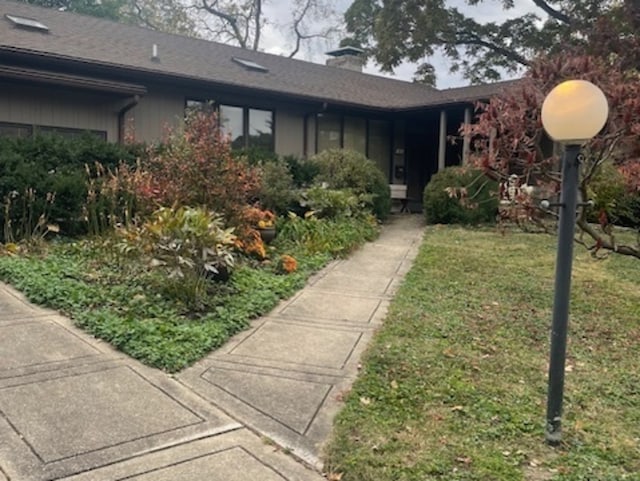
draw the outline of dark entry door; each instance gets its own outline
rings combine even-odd
[[[438,142],[438,124],[435,119],[424,117],[420,119],[413,119],[407,122],[407,129],[405,141],[405,156],[407,168],[407,175],[408,197],[417,201],[422,201],[422,195],[424,188],[432,176],[437,170]]]

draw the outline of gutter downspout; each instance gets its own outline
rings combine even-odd
[[[140,95],[136,95],[126,100],[125,99],[123,106],[119,109],[118,114],[118,144],[124,144],[125,138],[125,118],[126,114],[138,104],[140,100]]]

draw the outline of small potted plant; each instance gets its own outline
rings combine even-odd
[[[276,236],[275,215],[272,211],[254,206],[249,206],[245,211],[245,218],[247,222],[253,228],[257,230],[263,242],[266,244],[270,243]]]

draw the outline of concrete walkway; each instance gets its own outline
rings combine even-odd
[[[423,232],[419,216],[395,216],[376,242],[368,244],[346,260],[335,261],[313,278],[302,291],[200,362],[173,377],[144,366],[75,328],[70,321],[54,312],[30,305],[14,290],[0,283],[0,481],[112,481],[121,480],[144,481],[321,481],[320,448],[329,435],[333,417],[340,408],[340,397],[356,378],[359,357],[385,314],[389,302],[415,257]]]

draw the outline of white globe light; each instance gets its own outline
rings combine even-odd
[[[553,140],[567,144],[581,144],[597,135],[606,123],[608,116],[608,102],[603,92],[596,86],[588,81],[580,80],[570,80],[557,85],[548,95],[545,99],[542,108],[542,123],[547,133]]]

